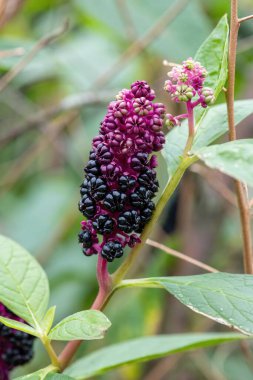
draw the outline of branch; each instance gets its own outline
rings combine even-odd
[[[25,51],[25,49],[21,47],[20,47],[12,49],[0,51],[0,59],[7,58],[15,56],[20,56],[24,55]]]
[[[56,39],[66,32],[66,29],[67,31],[69,25],[67,21],[65,21],[63,25],[48,36],[43,38],[37,42],[31,50],[7,73],[0,79],[0,92],[4,90],[9,83],[24,69],[36,55],[36,54],[46,46],[53,42]]]
[[[61,113],[80,108],[85,105],[105,103],[109,101],[117,92],[117,90],[110,90],[106,91],[102,91],[98,92],[90,91],[84,93],[76,94],[68,96],[55,105],[38,112],[27,120],[21,123],[12,130],[8,131],[4,136],[0,136],[0,148],[7,144],[12,140],[29,131],[35,127],[45,123],[49,119],[59,115]]]
[[[126,31],[127,36],[130,41],[133,41],[136,37],[137,39],[137,35],[135,26],[131,18],[131,16],[125,0],[116,0],[116,4],[123,23],[124,23]]]
[[[185,261],[200,268],[205,270],[209,272],[217,273],[219,271],[214,268],[206,264],[177,251],[166,246],[162,244],[157,242],[150,239],[147,239],[146,244],[147,244],[154,247],[159,249],[172,256],[176,257]]]
[[[233,141],[237,139],[236,132],[234,114],[234,95],[235,79],[236,57],[237,42],[240,23],[238,17],[238,0],[231,0],[231,9],[230,34],[228,64],[228,86],[226,95],[228,116],[229,134],[229,140]],[[243,250],[244,268],[246,273],[252,274],[253,272],[252,245],[251,234],[250,211],[245,187],[242,183],[236,180],[235,182],[238,206],[240,213],[241,226],[243,238]]]
[[[240,24],[245,21],[252,19],[253,19],[253,15],[251,15],[241,18],[239,18],[238,21]]]

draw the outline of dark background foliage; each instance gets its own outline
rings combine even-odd
[[[83,175],[83,166],[87,159],[92,138],[97,134],[100,122],[106,112],[106,104],[121,88],[128,87],[136,79],[146,79],[155,90],[159,100],[165,102],[169,113],[179,111],[169,100],[163,89],[167,68],[162,65],[162,61],[178,62],[195,54],[198,47],[208,35],[221,16],[229,10],[229,0],[191,0],[187,1],[157,0],[78,0],[66,1],[60,0],[6,1],[14,6],[2,14],[0,50],[22,47],[27,51],[40,39],[62,25],[65,19],[69,20],[69,30],[53,43],[41,50],[16,78],[0,94],[0,119],[1,175],[0,192],[1,232],[21,243],[37,257],[49,276],[52,296],[51,305],[57,305],[57,320],[89,306],[96,293],[97,287],[95,275],[96,257],[84,258],[76,240],[81,216],[78,210],[79,188]],[[197,164],[187,174],[153,234],[152,238],[222,270],[240,273],[242,269],[240,229],[232,183],[230,179]],[[159,290],[123,290],[113,298],[105,312],[114,324],[103,341],[85,343],[79,351],[80,355],[105,345],[144,335],[222,329],[209,320],[193,314],[168,295]],[[236,345],[228,344],[211,350],[173,356],[146,364],[130,365],[99,378],[123,380],[129,379],[224,380],[253,379],[248,364]],[[239,39],[236,93],[237,98],[252,97],[253,71],[253,23],[248,21],[241,26]],[[189,264],[175,260],[160,251],[146,246],[146,256],[140,255],[139,262],[132,275],[175,275],[201,273]],[[41,346],[36,344],[36,357],[32,363],[17,373],[30,373],[48,362]],[[21,59],[20,57],[0,58],[0,69],[2,76]],[[252,118],[240,125],[239,137],[252,137]],[[163,159],[160,155],[159,177],[162,190],[167,180],[167,171]],[[240,17],[252,13],[252,0],[242,0],[240,4]],[[224,101],[224,94],[217,100]]]

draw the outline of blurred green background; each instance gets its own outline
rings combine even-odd
[[[57,305],[57,320],[89,306],[97,291],[95,272],[96,258],[83,257],[77,241],[77,235],[82,217],[78,210],[79,187],[83,177],[83,167],[87,159],[92,138],[98,133],[99,125],[106,111],[107,104],[121,88],[129,87],[134,80],[147,80],[155,90],[159,101],[165,102],[169,113],[179,112],[178,108],[170,102],[162,88],[168,69],[162,64],[163,60],[178,62],[193,55],[223,14],[229,12],[229,0],[155,0],[25,0],[5,0],[1,11],[0,66],[2,77],[21,60],[21,56],[3,57],[1,51],[22,47],[26,53],[41,39],[62,26],[67,18],[69,29],[54,42],[40,50],[34,57],[0,94],[0,143],[1,161],[0,194],[1,232],[22,244],[40,261],[49,276],[51,291],[51,305]],[[152,238],[207,263],[223,271],[242,272],[240,228],[232,185],[228,178],[196,164],[186,175],[176,195],[153,234]],[[102,346],[145,335],[194,331],[218,331],[223,328],[191,312],[160,290],[124,290],[114,296],[105,312],[113,323],[104,341],[84,343],[77,354],[82,355]],[[180,354],[148,363],[127,366],[97,378],[124,380],[165,380],[224,380],[253,379],[253,372],[236,344],[227,344],[217,348],[188,354]],[[131,276],[196,274],[201,272],[189,264],[173,259],[162,252],[147,246]],[[242,24],[239,37],[236,94],[238,98],[253,97],[253,22]],[[16,371],[14,375],[28,373],[46,365],[48,359],[37,341],[35,359],[29,365]],[[249,119],[240,125],[239,137],[252,137],[253,118]],[[253,0],[240,0],[240,17],[251,14],[253,9]],[[167,179],[167,172],[163,159],[160,155],[159,177],[162,191]],[[59,342],[55,349],[60,350],[62,346]],[[224,101],[223,94],[218,101]]]

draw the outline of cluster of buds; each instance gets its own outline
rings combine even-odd
[[[81,223],[83,229],[79,234],[79,241],[82,245],[84,255],[100,254],[108,261],[112,261],[116,258],[121,257],[125,246],[132,247],[140,241],[139,235],[151,217],[155,206],[152,200],[158,189],[158,183],[154,169],[157,165],[156,155],[150,156],[151,152],[156,152],[162,149],[165,139],[162,129],[165,109],[163,104],[153,102],[155,96],[154,92],[145,81],[137,81],[131,85],[131,90],[124,89],[116,96],[116,100],[110,103],[105,117],[101,124],[99,135],[93,139],[89,160],[85,168],[85,178],[81,186],[81,200],[79,204],[79,209],[87,219]]]
[[[164,86],[165,90],[169,93],[173,101],[178,102],[185,102],[187,105],[187,109],[191,108],[192,109],[198,105],[200,105],[205,108],[214,102],[214,94],[212,88],[204,87],[204,83],[207,75],[207,71],[199,62],[195,61],[191,58],[189,58],[185,61],[183,61],[182,65],[175,65],[172,69],[168,74],[170,79],[166,81]],[[180,124],[180,120],[189,116],[187,114],[174,117],[170,114],[166,114],[166,125],[170,128]]]
[[[30,361],[33,355],[33,347],[34,337],[24,332],[13,329],[6,326],[0,323],[0,380],[8,380],[10,371],[17,366],[25,364]],[[15,320],[24,323],[24,321],[20,318],[15,315],[2,304],[0,302],[0,316]]]

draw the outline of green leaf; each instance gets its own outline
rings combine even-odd
[[[227,111],[226,104],[224,103],[219,105],[211,107],[202,121],[196,125],[196,134],[194,139],[192,151],[194,152],[203,147],[211,144],[228,131]],[[186,121],[179,127],[174,128],[171,132],[167,134],[165,146],[163,153],[168,166],[169,174],[173,175],[180,162],[180,157],[182,154],[187,141],[188,131],[188,127]],[[235,122],[237,126],[244,118],[253,113],[253,99],[235,101]]]
[[[0,301],[5,305],[13,312],[35,328],[37,332],[41,333],[41,329],[40,325],[46,312],[49,296],[49,287],[47,277],[43,270],[33,257],[23,248],[13,241],[3,236],[0,236]]]
[[[201,148],[209,145],[214,142],[224,134],[228,131],[227,107],[225,103],[215,106],[211,107],[208,112],[201,124],[197,126],[196,134],[194,140],[192,151],[194,152]],[[246,99],[246,100],[235,101],[235,122],[236,126],[243,120],[247,117],[253,113],[253,99]]]
[[[240,181],[245,182],[248,186],[253,186],[253,139],[244,139],[225,143],[203,148],[195,153],[200,159],[204,161],[206,165],[213,169],[216,169]]]
[[[58,369],[53,366],[54,365],[50,365],[33,373],[23,376],[13,379],[16,380],[43,380],[47,378],[47,375],[51,374],[51,372],[55,372]],[[53,375],[54,373],[52,374]]]
[[[74,380],[74,378],[67,375],[56,373],[52,374],[48,374],[45,379],[46,380]]]
[[[88,310],[86,311],[78,312],[64,319],[52,329],[48,337],[53,340],[61,340],[65,341],[76,340],[87,340],[100,339],[104,337],[105,332],[111,325],[110,321],[107,318],[102,312],[94,310]]]
[[[4,317],[0,317],[0,322],[6,326],[17,330],[22,331],[34,336],[38,337],[39,335],[36,331],[35,329],[28,325],[18,321]]]
[[[153,336],[140,338],[109,346],[94,352],[79,360],[66,369],[64,373],[68,374],[78,380],[86,379],[92,376],[99,375],[114,368],[119,367],[126,364],[149,360],[169,355],[177,352],[181,352],[212,345],[244,338],[241,334],[225,333],[206,333],[204,334],[186,334]]]
[[[151,278],[136,280],[126,280],[121,283],[120,287],[136,286],[147,287],[159,287],[163,288],[175,296],[182,303],[194,311],[229,327],[234,328],[245,334],[253,335],[253,275],[248,275],[221,273],[206,274],[191,276],[165,277],[157,278]]]
[[[211,87],[214,91],[215,99],[222,89],[226,81],[227,76],[228,54],[228,44],[229,28],[227,19],[227,15],[224,15],[219,22],[208,38],[204,42],[196,53],[195,58],[198,61],[207,69],[208,75],[205,81],[205,87]],[[196,113],[195,118],[197,122],[202,118],[203,118],[207,111],[199,106]]]
[[[45,334],[47,335],[49,332],[52,326],[54,320],[55,314],[56,306],[52,306],[52,307],[48,309],[42,322],[42,328]]]

